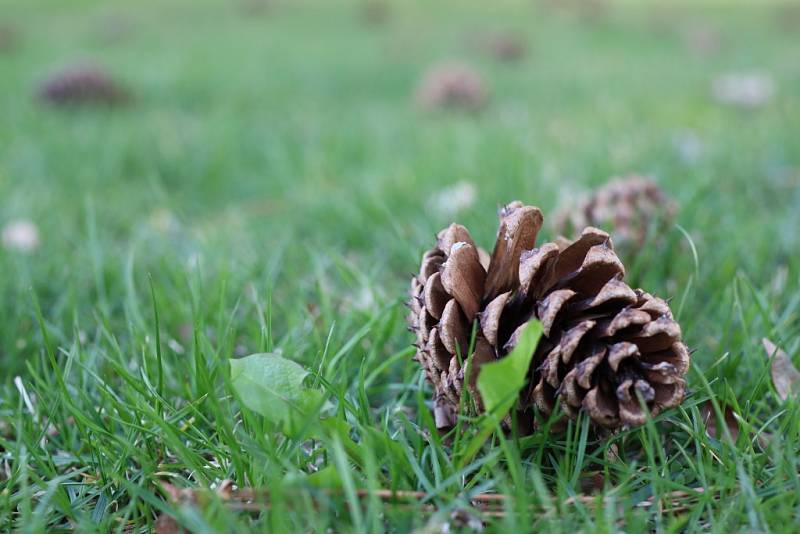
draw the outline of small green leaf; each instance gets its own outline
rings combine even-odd
[[[525,385],[531,360],[542,333],[542,325],[537,321],[531,321],[524,329],[514,350],[507,356],[497,361],[482,366],[477,380],[477,384],[486,412],[495,415],[500,421],[512,407],[519,393]]]
[[[308,484],[317,488],[334,489],[334,488],[338,489],[342,487],[341,477],[336,469],[334,465],[329,465],[316,472],[308,475],[307,480]]]
[[[263,416],[274,423],[288,425],[299,417],[308,415],[321,399],[321,392],[307,388],[303,383],[309,372],[299,364],[275,354],[263,353],[251,355],[240,359],[230,359],[232,385],[243,404],[253,411]]]
[[[464,467],[474,456],[507,414],[513,407],[521,391],[525,385],[530,363],[542,333],[542,325],[533,319],[524,329],[514,350],[507,356],[497,361],[481,366],[477,381],[477,387],[480,392],[486,414],[477,433],[472,437],[463,452],[458,463],[460,469]]]

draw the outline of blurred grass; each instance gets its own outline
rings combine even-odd
[[[479,194],[475,205],[456,216],[484,245],[492,242],[496,206],[518,197],[549,212],[576,192],[628,172],[650,173],[682,206],[677,221],[697,248],[698,263],[678,227],[635,264],[629,277],[653,293],[673,298],[687,341],[695,350],[690,407],[711,395],[738,401],[742,417],[754,431],[766,424],[774,443],[766,452],[744,437],[735,445],[708,442],[692,409],[668,415],[658,426],[616,437],[652,447],[652,457],[608,466],[611,501],[629,503],[674,486],[658,480],[716,489],[687,515],[704,530],[749,529],[779,531],[797,521],[798,402],[778,406],[770,388],[759,340],[768,335],[794,355],[798,348],[800,185],[800,62],[800,20],[793,26],[783,3],[612,3],[598,16],[533,2],[393,2],[385,24],[367,25],[358,2],[272,2],[262,11],[247,10],[244,2],[61,3],[5,1],[0,20],[16,29],[18,43],[0,56],[0,223],[24,216],[39,225],[43,245],[30,257],[0,249],[0,405],[4,526],[122,528],[129,522],[146,531],[153,519],[156,474],[167,465],[186,486],[231,477],[237,483],[282,487],[280,480],[308,470],[307,457],[233,402],[224,380],[226,358],[279,347],[289,357],[315,369],[324,350],[346,352],[330,381],[344,396],[357,398],[361,362],[368,370],[408,345],[399,304],[419,253],[452,217],[430,208],[427,197],[458,181],[473,182]],[[605,443],[588,441],[576,434],[522,446],[523,466],[488,451],[477,485],[498,489],[556,508],[527,522],[507,518],[498,528],[627,528],[683,528],[655,510],[617,509],[615,504],[554,514],[559,502],[578,491],[573,474],[603,458]],[[397,485],[429,492],[442,505],[476,480],[452,474],[442,445],[421,440],[417,367],[400,358],[368,388],[370,405],[339,413],[396,438],[420,467]],[[121,109],[52,109],[33,98],[39,83],[61,67],[86,61],[102,65],[130,87],[135,101]],[[413,104],[413,86],[430,66],[453,59],[470,62],[487,78],[492,104],[477,114],[425,113]],[[314,530],[351,522],[356,505],[333,500],[314,518],[310,501],[301,499],[286,520],[279,505],[261,516],[233,518],[213,507],[188,522],[224,530],[234,521],[276,530],[285,521]],[[778,93],[764,108],[745,112],[714,101],[709,90],[715,75],[760,71],[774,78]],[[149,273],[158,302],[171,419],[162,420],[140,373],[155,357]],[[528,54],[518,63],[497,63],[473,45],[482,35],[495,30],[514,31],[524,37]],[[404,530],[427,520],[372,503],[360,527],[380,530],[383,520]],[[388,487],[391,482],[374,466],[353,471],[359,485]],[[19,374],[35,397],[36,419],[28,412],[11,380]],[[199,353],[210,368],[211,384],[185,375]],[[34,312],[38,299],[57,366],[53,368]],[[692,44],[693,32],[713,33],[715,46],[703,51]],[[59,432],[40,447],[40,425],[47,419]],[[383,465],[364,437],[365,464]],[[327,443],[323,463],[339,461],[336,443]],[[590,450],[581,465],[574,465],[575,446]],[[66,366],[65,388],[55,387]]]

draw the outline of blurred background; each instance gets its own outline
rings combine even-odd
[[[147,272],[175,312],[163,314],[178,347],[191,303],[184,287],[225,278],[224,288],[205,291],[209,314],[236,303],[248,286],[271,292],[277,328],[320,337],[312,320],[319,307],[365,311],[404,296],[406,280],[435,231],[455,219],[469,226],[485,247],[494,239],[496,206],[517,198],[542,208],[546,216],[615,176],[650,176],[680,208],[664,242],[632,268],[631,276],[657,293],[682,299],[697,319],[686,328],[694,346],[706,343],[702,303],[725,291],[732,276],[742,271],[758,285],[779,284],[797,253],[800,222],[800,5],[796,2],[653,2],[598,0],[403,1],[387,0],[238,0],[222,1],[144,0],[129,2],[3,0],[0,16],[0,221],[4,233],[0,259],[0,362],[19,367],[38,334],[32,304],[35,293],[50,325],[66,339],[91,336],[93,320],[127,323],[146,305]],[[252,322],[244,305],[236,321]],[[725,343],[717,331],[707,345]]]

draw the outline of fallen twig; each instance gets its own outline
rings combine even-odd
[[[233,489],[231,481],[224,481],[215,490],[199,489],[180,489],[166,482],[161,483],[161,487],[169,497],[173,504],[188,506],[202,505],[215,496],[223,501],[230,509],[245,512],[258,512],[271,509],[270,494],[268,489],[249,488]],[[403,509],[420,511],[426,513],[434,513],[439,509],[434,503],[420,502],[430,498],[429,494],[419,491],[380,489],[376,490],[360,489],[355,492],[360,499],[375,498],[395,504],[395,509]],[[703,488],[695,488],[690,491],[674,491],[661,496],[654,496],[635,504],[639,508],[649,508],[657,504],[662,513],[673,514],[682,513],[689,509],[689,503],[707,491]],[[503,517],[506,513],[506,504],[514,498],[509,495],[493,493],[484,493],[467,497],[473,507],[487,517]],[[607,500],[589,495],[577,495],[563,501],[564,505],[581,504],[592,507]],[[320,491],[326,496],[341,495],[341,491],[327,489]],[[530,507],[541,512],[542,506],[532,503]]]

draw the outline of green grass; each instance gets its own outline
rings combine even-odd
[[[0,21],[18,28],[19,45],[0,55],[0,223],[23,216],[37,222],[43,244],[30,256],[0,249],[0,530],[149,531],[160,511],[175,513],[186,527],[201,531],[405,531],[444,521],[478,492],[509,494],[504,515],[487,519],[489,531],[794,531],[800,519],[800,400],[778,401],[759,340],[766,335],[795,356],[800,348],[800,74],[798,30],[786,31],[786,14],[772,1],[754,6],[619,4],[600,20],[587,20],[520,1],[497,4],[396,2],[387,25],[366,26],[355,3],[279,2],[261,15],[245,13],[236,2],[139,2],[122,5],[5,0]],[[497,437],[463,467],[457,461],[463,448],[439,440],[425,405],[429,392],[411,355],[401,302],[421,252],[453,217],[431,210],[425,198],[460,180],[476,184],[477,203],[456,216],[487,247],[494,237],[496,205],[518,198],[550,212],[574,192],[630,171],[649,173],[682,205],[674,228],[631,266],[628,280],[672,301],[693,356],[689,396],[681,408],[661,415],[648,426],[600,439],[582,418],[562,434]],[[352,430],[310,429],[290,437],[238,403],[229,384],[228,358],[272,350],[307,367],[330,398],[324,415]],[[136,99],[128,108],[56,110],[39,104],[31,93],[53,69],[87,58],[105,65],[132,89]],[[469,59],[490,82],[492,105],[474,115],[423,113],[412,102],[414,83],[429,65],[448,58]],[[157,483],[204,489],[228,478],[241,487],[268,488],[270,507],[256,513],[234,511],[213,498],[196,508],[170,505]],[[777,81],[777,96],[763,109],[745,112],[713,101],[708,87],[716,74],[747,70],[765,71]],[[498,28],[517,30],[526,38],[530,52],[520,64],[498,64],[469,46],[475,35]],[[737,442],[708,438],[697,407],[709,398],[734,406],[741,430]],[[719,50],[700,56],[685,43],[686,27],[706,24],[719,32]],[[378,488],[421,491],[426,496],[408,506],[375,498]],[[669,492],[698,489],[679,513],[670,513]],[[683,157],[677,145],[691,136],[703,146],[696,158]],[[130,30],[110,40],[108,27],[121,18]],[[603,487],[588,493],[584,480],[600,472]]]

